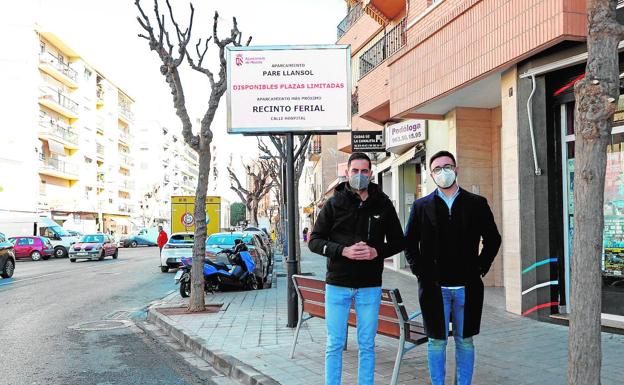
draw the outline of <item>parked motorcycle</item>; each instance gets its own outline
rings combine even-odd
[[[234,249],[224,249],[218,254],[224,254],[227,258],[229,264],[215,262],[206,258],[204,265],[204,289],[206,293],[213,293],[218,290],[225,287],[232,288],[239,288],[251,290],[256,290],[260,287],[257,279],[253,272],[255,264],[244,243],[242,241],[237,243]],[[192,258],[187,257],[180,260],[182,264],[175,277],[175,282],[180,284],[180,295],[185,298],[190,296],[191,288],[191,278]]]

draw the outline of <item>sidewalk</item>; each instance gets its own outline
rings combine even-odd
[[[165,316],[150,309],[148,319],[157,324],[182,341],[185,345],[244,383],[297,385],[308,384],[323,384],[325,333],[324,320],[311,319],[301,329],[294,360],[288,359],[294,330],[286,327],[287,317],[285,264],[276,261],[273,288],[255,291],[217,293],[206,298],[206,303],[223,303],[222,311],[213,314]],[[504,312],[504,291],[500,288],[487,288],[481,332],[475,339],[477,358],[473,384],[495,385],[565,384],[567,363],[567,327],[536,321]],[[624,336],[603,333],[602,385],[615,385],[624,383],[624,366],[621,361],[624,350]],[[425,344],[406,354],[401,367],[399,384],[429,384]],[[389,384],[397,350],[397,340],[377,336],[376,384]],[[399,287],[409,312],[418,308],[416,279],[403,273],[385,270],[383,287]],[[357,343],[354,329],[349,328],[349,350],[344,353],[343,384],[357,384]],[[303,244],[301,270],[324,279],[326,259],[311,253]],[[454,368],[453,342],[449,342],[447,358],[447,384],[452,383]],[[159,306],[175,306],[185,303],[176,291],[164,299]]]

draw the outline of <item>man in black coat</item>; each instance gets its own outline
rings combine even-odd
[[[487,273],[500,247],[501,239],[486,199],[460,188],[457,183],[457,168],[454,156],[445,150],[432,155],[429,164],[432,177],[438,187],[433,193],[414,202],[406,228],[406,257],[413,273],[417,276],[419,284],[419,298],[425,329],[429,338],[428,349],[428,362],[432,385],[444,385],[445,373],[446,346],[450,319],[453,323],[453,334],[456,345],[456,384],[461,385],[471,385],[474,363],[474,345],[471,337],[479,333],[483,302],[484,288],[481,278]],[[482,239],[484,248],[478,250]]]
[[[371,171],[371,161],[365,153],[353,153],[349,158],[347,170],[348,182],[343,182],[336,187],[334,195],[327,201],[319,214],[310,237],[309,246],[310,250],[327,258],[325,305],[327,339],[325,361],[325,385],[340,385],[342,368],[342,353],[347,333],[347,323],[351,305],[354,300],[357,320],[357,333],[359,349],[358,381],[359,385],[374,384],[375,355],[374,344],[377,329],[378,315],[381,298],[381,287],[384,259],[396,254],[405,248],[403,232],[395,209],[388,197],[381,191],[376,184],[370,183]]]

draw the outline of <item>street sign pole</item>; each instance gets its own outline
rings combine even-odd
[[[287,158],[286,170],[287,178],[287,203],[288,225],[288,249],[287,268],[288,288],[287,292],[288,316],[288,320],[287,327],[295,328],[298,322],[298,301],[292,278],[293,275],[298,273],[298,263],[296,250],[296,227],[295,200],[294,161],[294,142],[293,133],[288,133],[286,146]]]

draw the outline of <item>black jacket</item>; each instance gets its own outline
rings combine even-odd
[[[453,211],[454,215],[460,215],[460,224],[456,239],[452,247],[465,262],[465,280],[466,300],[464,310],[464,324],[463,337],[469,337],[479,333],[484,291],[481,275],[488,271],[501,245],[501,237],[497,229],[493,216],[486,199],[462,189],[454,202],[461,200],[461,210]],[[445,268],[439,261],[440,250],[443,249],[442,239],[447,239],[441,235],[436,213],[436,192],[431,193],[413,203],[405,233],[407,245],[406,256],[413,273],[419,278],[419,299],[425,327],[429,338],[445,339],[444,314],[438,273]],[[484,246],[479,250],[481,238]]]
[[[384,259],[392,256],[402,251],[405,245],[402,229],[395,209],[392,203],[376,184],[370,183],[368,189],[369,196],[365,201],[361,201],[360,197],[348,187],[347,182],[343,182],[336,187],[334,195],[326,203],[320,212],[310,236],[309,245],[310,250],[327,257],[327,267],[326,282],[333,285],[354,288],[381,286]],[[378,257],[369,261],[352,260],[341,255],[344,247],[352,245],[362,240],[377,250]]]

